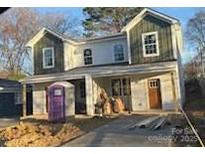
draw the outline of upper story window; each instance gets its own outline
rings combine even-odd
[[[124,52],[123,49],[124,51],[123,46],[122,44],[117,44],[115,45],[114,46],[114,55],[115,61],[124,61]]]
[[[54,66],[54,48],[43,48],[43,68],[53,68]]]
[[[85,65],[89,65],[93,63],[92,56],[92,50],[90,49],[85,49],[84,52],[84,63]]]
[[[159,56],[159,52],[158,39],[158,33],[156,32],[151,32],[147,33],[143,33],[142,36],[143,51],[143,55],[144,57],[148,57]]]

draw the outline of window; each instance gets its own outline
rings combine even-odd
[[[80,82],[80,96],[81,98],[85,98],[85,83],[84,82]]]
[[[115,61],[123,61],[124,60],[124,56],[123,45],[121,44],[117,44],[115,45],[114,46],[114,55]]]
[[[130,81],[130,79],[124,78],[120,79],[113,79],[112,82],[112,95],[115,96],[127,96],[131,94]]]
[[[14,95],[15,104],[18,104],[16,105],[21,104],[22,104],[22,100],[21,102],[22,98],[21,93],[20,92],[16,92]]]
[[[93,63],[92,58],[92,50],[90,49],[85,49],[84,52],[84,64],[87,65],[92,64]]]
[[[121,80],[119,79],[113,79],[112,82],[112,95],[115,96],[121,96],[122,95],[121,90]]]
[[[54,49],[52,48],[43,48],[43,68],[53,68],[54,66]]]
[[[159,88],[159,80],[157,79],[152,79],[154,80],[150,80],[149,83],[149,88]]]
[[[142,39],[143,49],[143,53],[144,57],[148,57],[157,56],[159,55],[158,38],[158,33],[156,32],[149,32],[151,33],[146,33],[142,34]]]
[[[124,96],[130,95],[131,93],[130,80],[128,79],[124,79],[126,78],[122,79],[123,88],[123,92]]]

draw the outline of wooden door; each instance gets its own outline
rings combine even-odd
[[[150,108],[153,109],[161,109],[161,97],[160,84],[160,80],[158,79],[153,79],[148,81],[149,97]]]

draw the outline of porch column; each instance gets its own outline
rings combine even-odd
[[[85,78],[85,83],[86,97],[86,111],[87,115],[92,115],[90,116],[94,115],[94,110],[93,95],[92,81],[92,77],[90,75],[86,75]]]
[[[24,82],[22,92],[22,103],[23,107],[22,105],[23,113],[23,117],[27,116],[26,115],[26,92],[27,92],[26,88],[26,84]]]
[[[177,112],[179,109],[181,104],[180,103],[180,93],[178,84],[179,80],[177,75],[176,72],[171,72],[172,87],[174,88],[172,88],[173,92],[173,100],[175,104],[175,111]]]

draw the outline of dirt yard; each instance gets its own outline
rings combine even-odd
[[[88,132],[96,128],[112,121],[117,118],[105,118],[93,117],[95,118],[90,118],[72,119],[68,120],[64,123],[51,123],[45,120],[26,119],[26,120],[21,121],[18,125],[11,127],[9,127],[0,131],[0,146],[15,147],[38,147],[55,146],[59,146],[64,143],[75,138]]]

